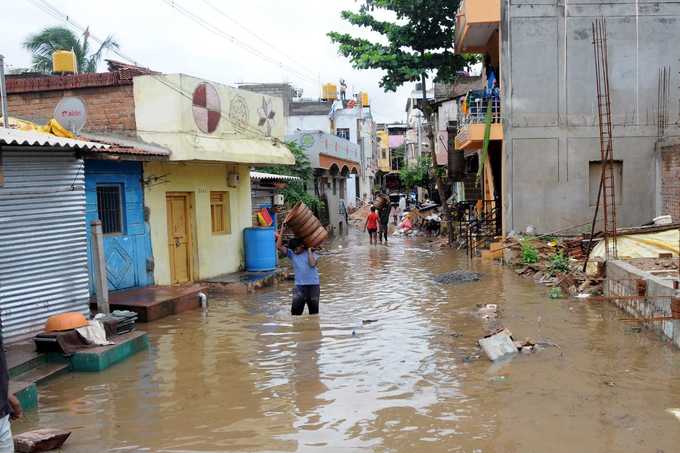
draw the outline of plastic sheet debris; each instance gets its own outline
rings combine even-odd
[[[478,281],[480,280],[482,274],[476,272],[461,270],[457,270],[441,274],[434,277],[434,281],[438,283],[445,284],[454,284]]]
[[[679,421],[680,419],[680,408],[669,408],[665,411],[672,415],[676,417]]]
[[[483,305],[478,305],[479,309],[478,310],[478,315],[484,319],[492,319],[497,317],[498,313],[498,304],[485,304]]]
[[[510,331],[506,329],[501,330],[496,332],[483,338],[478,340],[480,346],[491,361],[495,361],[504,357],[516,354],[518,350],[511,335]]]

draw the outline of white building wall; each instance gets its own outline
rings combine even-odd
[[[353,109],[346,109],[340,110],[336,113],[335,122],[336,129],[341,129],[345,128],[349,129],[350,133],[349,140],[353,143],[360,143],[359,141],[357,125],[357,121],[360,117],[360,110],[357,108]]]
[[[288,117],[286,134],[292,134],[298,131],[304,131],[319,130],[326,133],[333,133],[330,129],[330,118],[326,115],[302,115],[300,116],[290,116]]]

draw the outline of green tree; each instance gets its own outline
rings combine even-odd
[[[303,202],[318,214],[323,205],[322,201],[317,197],[306,190],[306,183],[312,179],[313,175],[313,171],[308,157],[303,148],[294,142],[287,142],[286,145],[295,158],[295,165],[277,165],[261,168],[261,171],[275,174],[300,177],[300,181],[289,181],[286,188],[281,190],[287,203],[292,205],[298,202]]]
[[[95,72],[105,50],[118,49],[119,45],[112,36],[108,36],[94,53],[90,53],[89,33],[87,29],[79,39],[70,29],[62,27],[48,27],[37,33],[30,35],[23,43],[24,48],[32,52],[32,70],[49,74],[52,70],[52,54],[59,50],[73,50],[76,58],[78,72]]]
[[[453,82],[458,71],[470,65],[477,58],[455,54],[453,48],[456,16],[461,0],[364,0],[357,12],[343,11],[340,16],[351,24],[371,31],[380,37],[374,40],[345,33],[332,32],[327,33],[331,40],[338,45],[339,53],[348,58],[355,69],[379,69],[385,71],[379,84],[386,91],[393,91],[407,82],[421,81],[423,103],[419,105],[428,121],[427,134],[432,152],[435,148],[433,125],[433,107],[426,102],[426,82],[429,77],[435,82]],[[442,172],[432,168],[442,204],[446,201],[446,190]],[[383,20],[378,17],[391,16],[396,20]],[[444,211],[449,222],[448,211]]]
[[[431,164],[431,160],[429,156],[423,156],[418,158],[416,162],[406,167],[400,169],[399,172],[400,181],[405,188],[408,193],[415,187],[429,187],[430,176],[429,173]]]

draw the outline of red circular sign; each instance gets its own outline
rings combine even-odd
[[[211,85],[205,82],[201,82],[195,89],[193,93],[192,102],[193,117],[198,128],[205,133],[211,133],[215,131],[219,123],[221,116],[221,110],[220,99],[216,89]]]

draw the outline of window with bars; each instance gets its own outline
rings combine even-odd
[[[212,234],[231,234],[230,210],[229,193],[225,191],[210,191],[211,224]]]
[[[102,223],[102,228],[103,234],[118,234],[123,233],[123,216],[122,187],[119,185],[100,185],[96,186],[97,198],[98,217]]]
[[[350,140],[350,129],[348,128],[337,128],[336,132],[336,136],[343,138],[347,140]]]

